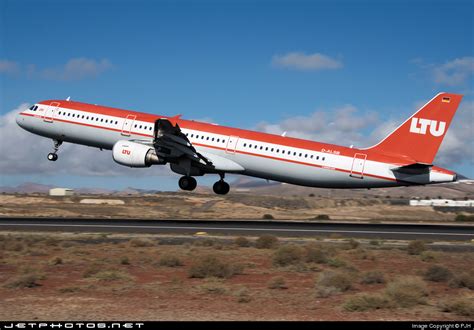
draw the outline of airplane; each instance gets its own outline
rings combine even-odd
[[[226,195],[231,188],[224,179],[226,174],[238,174],[309,187],[344,188],[371,188],[434,184],[457,181],[457,176],[455,172],[433,165],[433,161],[462,98],[461,94],[439,93],[391,133],[374,146],[366,148],[347,147],[289,137],[284,134],[276,135],[184,119],[180,116],[164,116],[83,103],[69,100],[48,100],[39,102],[18,114],[16,121],[19,126],[30,132],[53,140],[54,150],[46,156],[49,161],[58,160],[58,150],[62,143],[66,142],[110,150],[114,161],[121,165],[138,168],[169,164],[172,171],[183,176],[178,181],[181,190],[192,191],[198,186],[195,177],[207,174],[217,174],[221,178],[212,186],[215,194]]]

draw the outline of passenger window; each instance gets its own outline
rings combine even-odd
[[[267,152],[269,148],[267,147],[265,149]]]
[[[209,137],[207,137],[206,140],[209,140]]]
[[[326,160],[325,159],[325,157],[322,157],[322,161]]]

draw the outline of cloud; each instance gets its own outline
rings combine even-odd
[[[5,175],[24,175],[33,174],[56,175],[60,174],[90,176],[107,176],[111,177],[122,176],[130,177],[159,176],[172,174],[168,166],[153,166],[149,168],[139,168],[133,169],[119,165],[113,161],[111,151],[106,150],[102,151],[95,148],[65,143],[60,147],[58,161],[52,163],[46,159],[46,155],[53,150],[52,140],[35,135],[24,130],[17,125],[15,119],[19,112],[29,107],[28,103],[23,103],[15,109],[0,116],[0,135],[2,155],[0,159],[0,174]]]
[[[474,57],[463,57],[447,62],[440,66],[435,67],[433,70],[434,81],[439,84],[443,84],[451,86],[460,85],[464,84],[474,73]]]
[[[473,128],[474,120],[474,101],[465,101],[464,99],[461,103],[446,134],[435,161],[435,163],[448,168],[453,166],[453,164],[468,163],[466,164],[474,165],[474,132]]]
[[[361,111],[351,104],[328,110],[318,110],[307,116],[299,116],[288,118],[276,123],[261,122],[256,129],[266,132],[280,135],[286,131],[288,136],[347,146],[353,145],[360,148],[370,147],[374,145],[398,127],[407,117],[391,118],[381,121],[375,113]],[[452,168],[454,164],[459,165],[463,164],[474,165],[474,131],[472,127],[474,120],[474,101],[463,101],[460,106],[445,137],[435,160],[435,164],[448,168]],[[413,107],[413,114],[419,107]]]
[[[17,62],[1,59],[0,60],[0,74],[5,74],[15,76],[20,72],[20,67],[18,63]]]
[[[366,145],[368,138],[364,136],[363,131],[379,122],[378,116],[371,112],[360,113],[355,106],[349,104],[326,111],[318,110],[307,116],[298,116],[285,119],[278,123],[269,123],[263,122],[258,125],[256,129],[266,132],[276,134],[281,134],[286,131],[288,136],[348,146],[352,144],[361,147]]]
[[[454,86],[463,86],[473,77],[474,71],[474,57],[467,56],[458,58],[448,61],[443,64],[426,63],[422,58],[413,59],[411,62],[421,68],[423,75],[437,85]]]
[[[110,70],[113,66],[109,59],[104,59],[98,60],[81,57],[82,58],[73,58],[69,60],[64,64],[55,67],[39,68],[34,64],[30,64],[22,65],[16,62],[5,60],[0,60],[0,72],[14,76],[26,77],[30,79],[38,79],[62,81],[71,81],[94,78],[106,71]]]
[[[307,54],[300,52],[292,52],[282,55],[277,55],[273,56],[272,61],[272,65],[276,67],[294,69],[304,71],[314,71],[319,70],[338,69],[343,67],[342,62],[325,55],[319,53]]]
[[[93,59],[83,58],[72,58],[63,65],[55,68],[47,68],[36,72],[34,71],[29,74],[37,75],[44,79],[51,80],[66,81],[79,80],[87,78],[94,78],[106,71],[112,68],[112,64],[108,59],[104,59],[97,61]]]

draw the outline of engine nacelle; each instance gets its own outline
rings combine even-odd
[[[152,147],[138,143],[130,141],[125,140],[117,141],[113,147],[112,153],[114,161],[122,165],[130,167],[149,167],[154,164],[164,164],[165,162],[163,159],[159,158],[155,151]]]

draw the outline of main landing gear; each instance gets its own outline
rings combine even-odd
[[[222,179],[218,181],[213,185],[213,191],[217,194],[224,195],[228,193],[230,189],[230,188],[229,184]]]
[[[220,180],[216,182],[213,186],[213,190],[216,194],[223,195],[227,194],[229,192],[230,188],[229,184],[223,180],[225,175],[224,173],[219,173],[220,177]]]
[[[179,179],[179,187],[183,190],[191,191],[195,189],[197,185],[197,183],[196,179],[190,176],[184,176]]]
[[[62,143],[62,141],[57,140],[53,140],[54,144],[54,152],[47,155],[47,159],[50,161],[56,161],[58,158],[57,152],[59,148]]]
[[[197,185],[196,179],[190,176],[184,176],[180,178],[178,182],[179,186],[182,190],[191,191],[195,189]],[[213,186],[213,190],[216,194],[223,195],[227,194],[230,190],[230,187],[228,183],[224,181],[224,175],[221,175],[221,179],[214,184]]]

